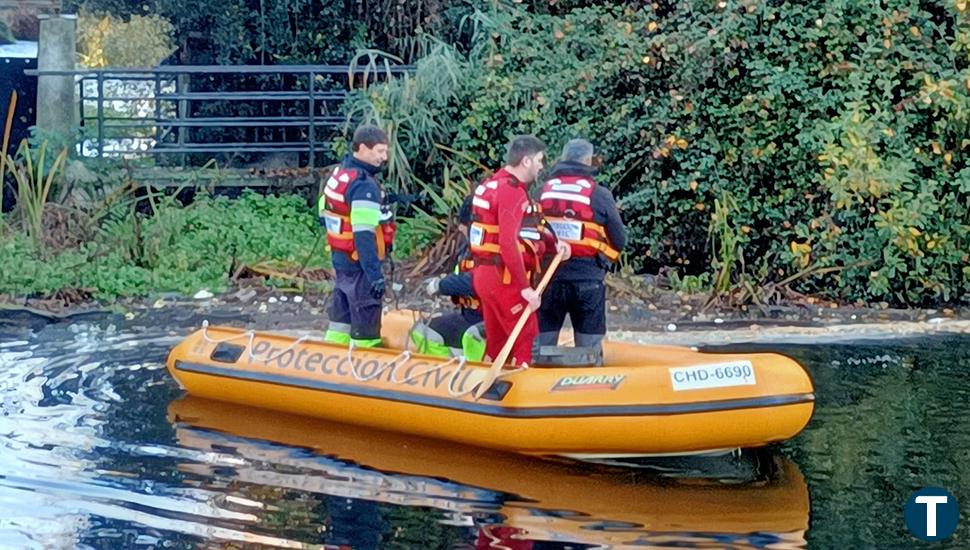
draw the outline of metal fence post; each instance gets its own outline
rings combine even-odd
[[[309,170],[311,176],[315,166],[315,145],[316,141],[315,130],[315,100],[314,96],[315,86],[315,72],[311,71],[309,74],[309,146],[309,154],[308,158]]]
[[[176,119],[180,121],[187,117],[190,109],[189,102],[181,98],[182,94],[187,94],[189,89],[189,75],[176,74],[176,95],[180,96],[178,100],[177,107]],[[184,147],[187,130],[188,129],[180,124],[177,130],[177,146],[180,150]],[[180,167],[186,168],[186,155],[183,151],[180,155]]]
[[[104,141],[104,74],[102,70],[97,70],[97,92],[98,90],[97,101],[98,151],[98,157],[103,159]]]
[[[161,117],[161,103],[159,97],[161,94],[161,85],[160,72],[156,69],[153,71],[155,80],[155,95],[154,99],[155,111],[155,143],[156,145],[161,142],[162,136]]]
[[[78,123],[80,127],[85,127],[85,102],[84,85],[86,79],[83,77],[78,80],[79,114]],[[83,130],[86,128],[83,128],[80,136],[81,142],[81,149],[80,154],[83,155],[84,149],[84,137]]]

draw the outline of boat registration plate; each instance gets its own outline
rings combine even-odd
[[[675,367],[669,368],[671,382],[674,391],[679,391],[749,385],[756,385],[756,380],[752,362],[744,360],[687,367]]]

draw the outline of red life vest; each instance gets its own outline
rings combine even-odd
[[[474,192],[472,203],[473,221],[469,230],[469,246],[474,262],[479,265],[502,265],[499,237],[497,191],[500,185],[508,185],[519,186],[519,182],[510,176],[498,177],[493,176],[477,186]],[[519,246],[527,276],[538,270],[542,244],[542,233],[540,209],[539,204],[529,203],[519,233]],[[506,284],[511,279],[507,268],[503,280]]]
[[[573,257],[595,257],[600,254],[610,261],[615,262],[620,254],[611,244],[605,229],[601,224],[596,223],[591,203],[596,184],[591,178],[580,176],[563,176],[547,180],[540,196],[540,202],[548,224],[560,239],[571,245]]]
[[[351,206],[346,200],[346,193],[358,177],[358,170],[336,166],[324,187],[324,192],[318,203],[318,215],[324,219],[327,232],[327,240],[331,250],[342,252],[350,255],[351,259],[356,261],[359,257],[354,244],[353,231],[350,219]],[[380,226],[380,238],[376,239],[377,250],[379,259],[384,260],[387,251],[392,246],[396,230],[396,224],[393,220],[393,215],[385,217],[382,211]]]

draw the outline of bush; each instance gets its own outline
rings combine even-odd
[[[641,7],[602,4],[546,13],[500,4],[469,19],[474,32],[468,48],[467,67],[446,108],[435,109],[441,130],[433,137],[496,169],[510,135],[533,132],[548,142],[553,156],[566,139],[580,134],[593,140],[606,160],[600,180],[615,189],[631,232],[631,262],[644,272],[669,267],[689,276],[707,273],[722,286],[724,265],[711,269],[715,200],[728,195],[734,203],[719,226],[729,227],[738,257],[729,280],[737,281],[741,270],[757,273],[762,285],[787,280],[799,290],[841,299],[916,305],[970,300],[970,274],[966,268],[970,194],[970,168],[967,163],[970,32],[967,3],[919,4],[907,0],[809,3],[743,0],[722,2],[663,2]],[[433,147],[428,139],[405,150],[408,158],[424,158]],[[432,183],[447,161],[442,160],[417,175]],[[379,93],[394,95],[396,88],[387,85]]]
[[[227,288],[232,270],[240,265],[274,260],[301,264],[310,257],[309,267],[320,267],[330,263],[315,215],[298,196],[266,197],[248,193],[234,202],[224,198],[199,197],[191,205],[184,207],[167,200],[157,206],[154,217],[124,211],[118,212],[102,225],[100,237],[75,249],[40,261],[41,252],[22,235],[3,241],[0,252],[8,261],[0,263],[0,293],[41,294],[68,287],[93,289],[98,297],[141,296],[157,291],[172,291],[191,294],[202,288],[218,291]]]
[[[15,39],[30,41],[38,41],[40,24],[38,14],[36,10],[26,6],[20,6],[13,11],[8,17],[9,25],[10,30]]]
[[[154,4],[131,0],[87,0],[84,5],[125,14],[155,11],[171,18],[181,39],[201,29],[209,31],[192,49],[196,62],[345,62],[355,46],[385,47],[407,59],[427,54],[413,78],[375,87],[360,95],[350,112],[393,125],[394,164],[388,175],[396,188],[440,188],[445,167],[473,180],[499,165],[505,143],[513,133],[534,132],[548,142],[553,156],[567,139],[580,134],[594,141],[606,161],[600,177],[618,196],[631,232],[630,262],[641,271],[675,270],[680,280],[705,281],[722,292],[741,281],[785,285],[840,300],[917,305],[969,301],[970,169],[967,160],[970,78],[970,12],[964,0],[930,3],[907,0],[832,0],[821,4],[775,0],[720,0],[604,3],[579,0],[477,3],[486,9],[472,12],[464,2],[424,2],[434,17],[404,11],[403,4],[381,1],[360,18],[343,17],[343,3],[298,1],[237,4],[214,12],[187,9],[184,0]],[[413,224],[414,245],[427,242],[429,225]],[[440,36],[445,44],[426,38],[429,32]]]
[[[32,243],[30,238],[23,234],[15,234],[11,236],[5,235],[0,241],[0,254],[6,260],[0,263],[0,293],[29,294],[47,294],[63,288],[76,286],[76,270],[85,265],[87,258],[83,252],[73,252],[61,254],[53,258],[43,258]]]
[[[358,48],[373,47],[394,54],[409,62],[426,54],[424,37],[431,34],[447,39],[457,38],[460,19],[470,11],[465,0],[432,0],[421,2],[403,2],[399,0],[384,0],[348,4],[342,0],[254,0],[200,3],[196,0],[64,0],[64,9],[103,13],[119,18],[155,14],[172,22],[175,26],[177,43],[187,43],[191,46],[182,61],[187,64],[275,64],[324,63],[347,64]]]
[[[126,21],[106,14],[93,14],[82,10],[78,22],[78,50],[83,66],[95,68],[112,67],[117,68],[126,67],[133,68],[154,67],[175,51],[174,28],[168,20],[156,15],[145,16],[133,15]]]

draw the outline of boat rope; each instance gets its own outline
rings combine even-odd
[[[452,375],[449,381],[448,388],[448,392],[451,397],[458,398],[468,395],[475,391],[481,383],[481,381],[466,390],[454,390],[454,382],[458,379],[458,375],[463,369],[467,362],[467,358],[461,355],[461,360],[458,367]]]
[[[250,361],[255,360],[255,354],[253,350],[253,344],[256,334],[254,330],[247,330],[240,334],[231,336],[221,339],[213,339],[208,334],[209,323],[207,319],[202,321],[202,335],[204,340],[210,343],[219,344],[229,342],[240,338],[244,338],[248,341],[244,347]],[[291,344],[274,355],[269,355],[264,361],[269,362],[274,360],[291,351],[298,345],[309,339],[309,334],[305,334],[294,340]]]
[[[389,361],[385,362],[378,367],[372,374],[366,375],[359,371],[360,364],[355,364],[351,359],[351,374],[357,381],[366,382],[377,378],[387,370],[391,368],[391,374],[389,378],[394,378],[394,371],[403,357],[406,362],[411,356],[411,351],[405,350]]]
[[[483,380],[466,389],[456,389],[455,387],[462,373],[468,365],[468,358],[462,355],[453,357],[442,363],[430,367],[416,373],[409,373],[402,378],[397,377],[397,367],[408,362],[412,356],[410,349],[406,349],[390,360],[382,363],[374,372],[366,375],[360,370],[361,364],[353,362],[353,353],[359,347],[351,340],[347,350],[347,359],[351,366],[351,374],[357,381],[364,382],[376,379],[390,369],[389,381],[396,385],[406,385],[413,381],[452,366],[457,362],[458,366],[450,375],[447,390],[451,397],[460,398],[473,393]],[[255,360],[254,345],[256,331],[252,329],[223,338],[214,338],[208,334],[209,324],[208,320],[202,320],[202,337],[206,342],[217,345],[238,340],[245,340],[245,352],[251,362]],[[304,334],[276,353],[266,357],[261,362],[270,362],[293,350],[298,345],[310,339],[310,334]],[[528,365],[524,365],[514,369],[504,369],[495,377],[495,381],[528,369]]]
[[[202,320],[202,338],[209,343],[219,344],[229,342],[241,338],[247,338],[251,343],[256,333],[252,330],[248,330],[240,334],[235,335],[220,339],[213,339],[208,334],[209,323],[208,320]]]

